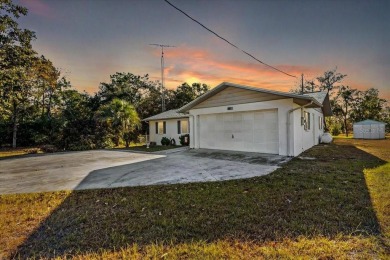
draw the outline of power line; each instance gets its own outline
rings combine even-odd
[[[282,73],[288,76],[292,77],[297,78],[296,76],[290,74],[283,71],[264,62],[258,59],[251,54],[243,50],[237,46],[218,34],[207,27],[195,19],[193,18],[185,12],[174,5],[167,0],[164,0],[164,1],[177,10],[186,16],[190,19],[198,24],[202,27],[216,36],[226,42],[230,45],[234,47],[247,55],[258,62],[277,71]]]

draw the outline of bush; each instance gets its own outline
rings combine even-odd
[[[180,144],[183,146],[188,146],[190,141],[190,137],[189,134],[184,134],[186,135],[182,135],[178,138],[180,139]]]
[[[57,147],[56,147],[53,145],[44,145],[39,148],[45,153],[53,153],[58,151]]]
[[[341,132],[340,128],[338,126],[334,126],[331,131],[331,134],[334,136],[338,136]]]
[[[27,148],[29,149],[24,149],[24,152],[28,154],[36,154],[40,151],[39,150],[38,148]]]
[[[169,138],[165,137],[162,137],[161,142],[161,144],[166,146],[170,145],[170,141],[171,142]]]
[[[170,143],[172,146],[176,146],[176,142],[174,138],[172,138],[170,142]]]

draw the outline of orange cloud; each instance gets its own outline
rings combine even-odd
[[[183,82],[193,83],[195,80],[215,86],[224,81],[228,81],[234,83],[253,86],[283,91],[288,91],[298,84],[298,79],[287,76],[277,71],[251,60],[247,62],[231,60],[225,60],[224,57],[218,57],[205,50],[184,47],[171,49],[164,54],[167,59],[166,63],[171,64],[165,69],[166,86],[171,89],[176,87]],[[298,77],[303,73],[306,75],[306,78],[310,78],[321,73],[321,69],[309,68],[304,66],[286,65],[278,65],[277,68]]]

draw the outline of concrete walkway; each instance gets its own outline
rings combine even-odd
[[[97,150],[81,152],[72,152],[32,156],[28,157],[0,160],[0,194],[21,193],[64,190],[103,188],[163,184],[214,181],[254,177],[268,174],[278,168],[280,164],[286,161],[285,157],[252,153],[242,153],[211,150],[184,150],[169,153],[165,155],[157,154],[135,153],[126,151]]]

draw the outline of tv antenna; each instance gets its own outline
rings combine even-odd
[[[162,112],[166,111],[165,110],[165,88],[164,83],[165,85],[164,72],[164,48],[173,48],[177,46],[166,45],[160,44],[148,44],[151,45],[161,47],[161,83],[162,101]]]

